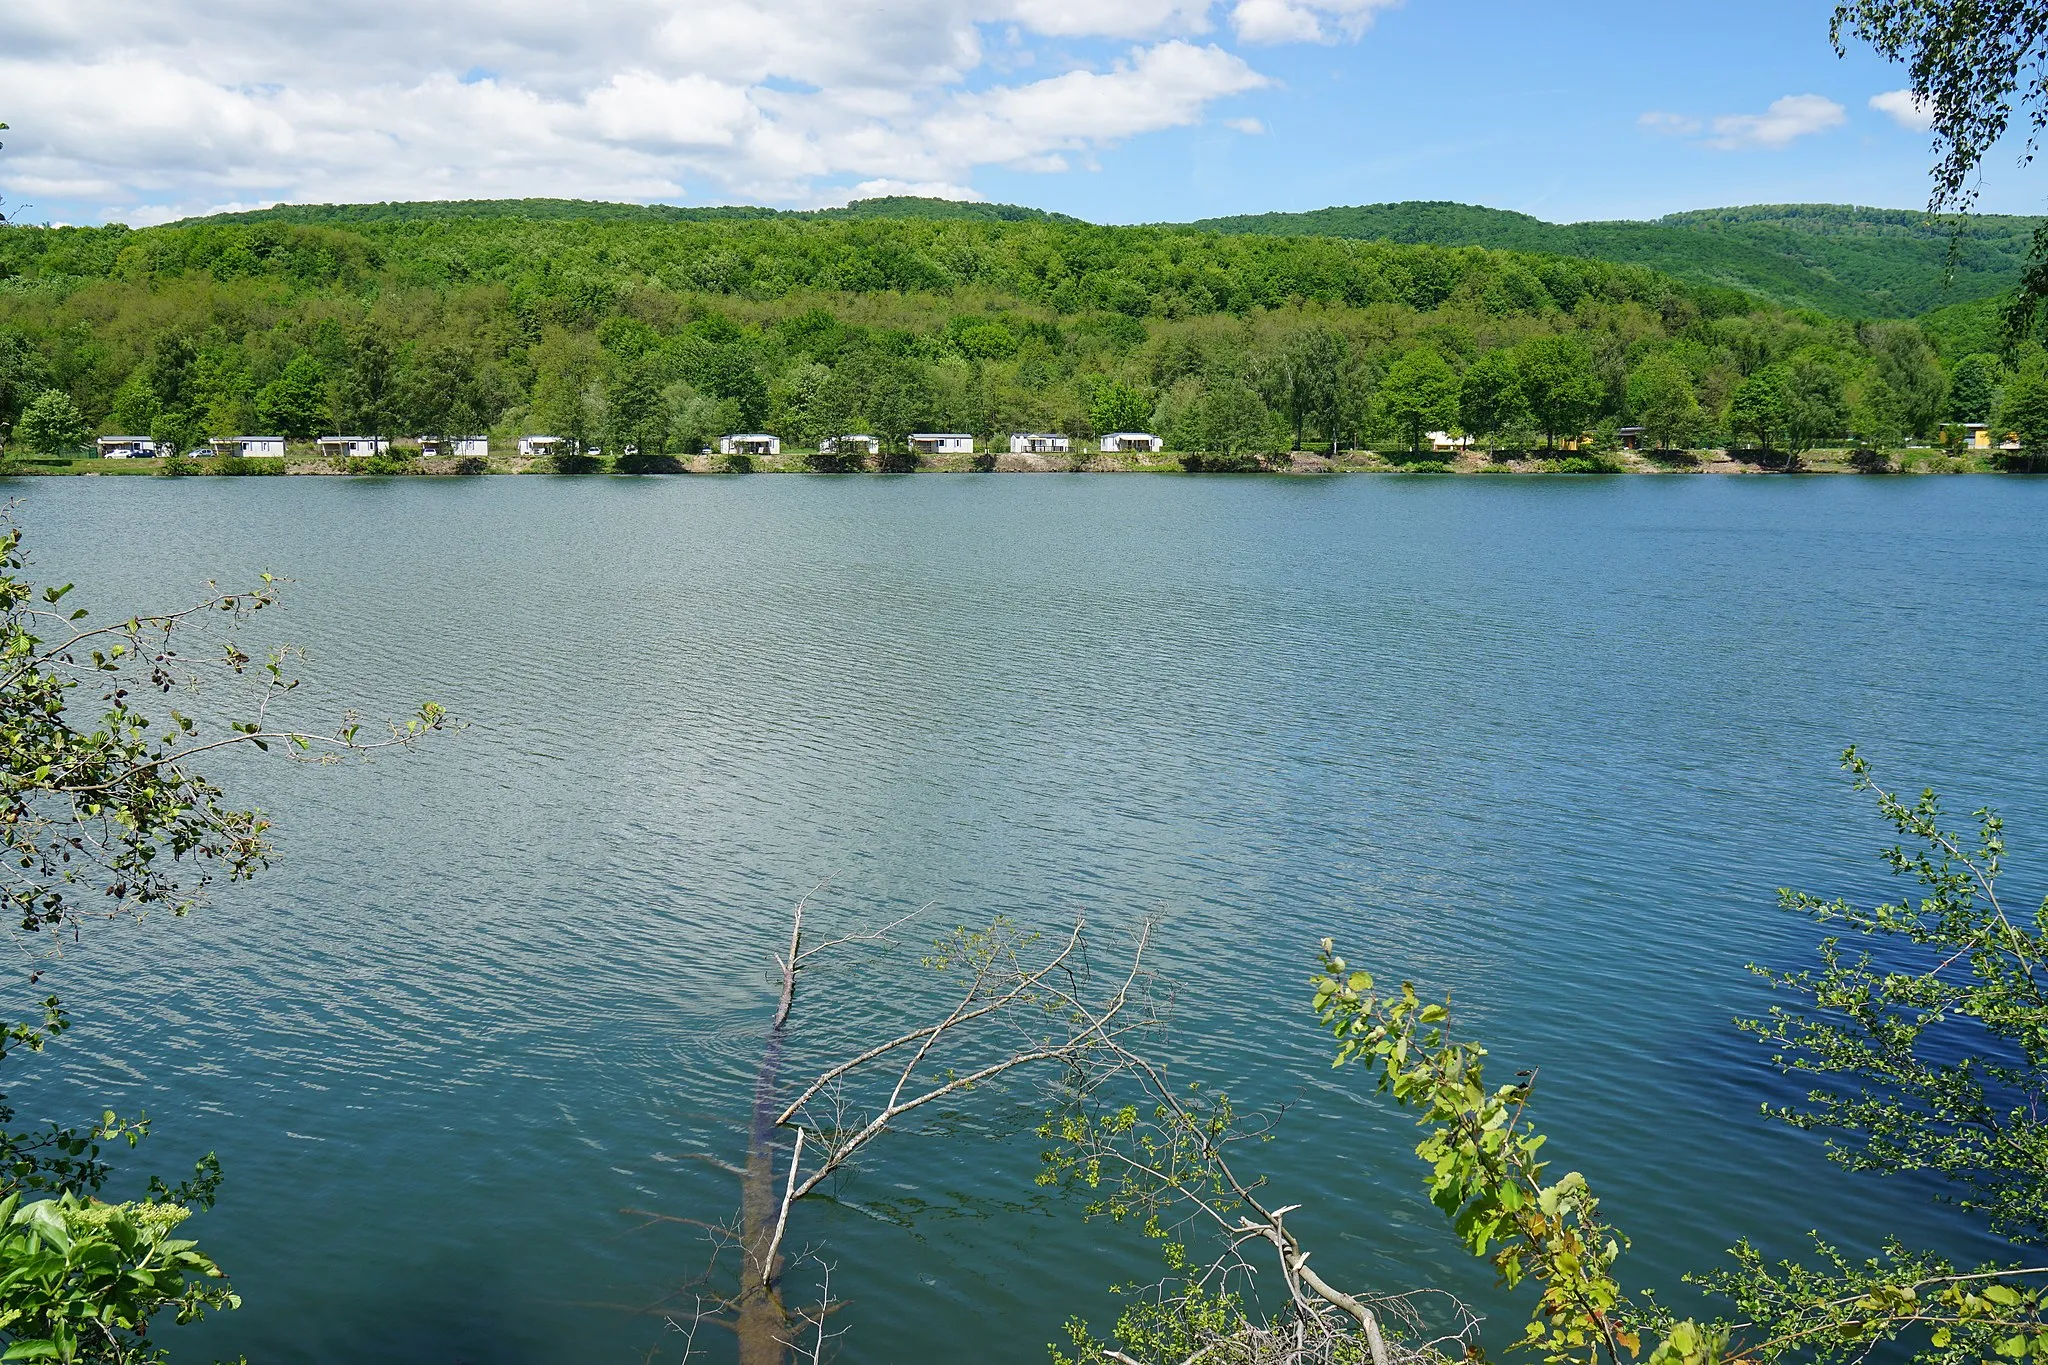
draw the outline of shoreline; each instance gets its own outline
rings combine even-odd
[[[1797,474],[1891,476],[2016,473],[1989,451],[1949,452],[1918,448],[1885,452],[1884,467],[1854,461],[1855,452],[1844,449],[1807,451],[1790,465],[1736,457],[1720,450],[1694,452],[1692,459],[1653,459],[1638,452],[1616,451],[1589,457],[1571,452],[1525,452],[1506,459],[1471,452],[1447,459],[1391,460],[1368,451],[1348,452],[1338,458],[1296,451],[1285,466],[1273,457],[1265,464],[1219,469],[1197,456],[1193,468],[1181,455],[1123,456],[997,455],[991,466],[977,467],[973,456],[934,457],[908,469],[817,469],[808,465],[804,451],[753,460],[749,469],[728,468],[718,456],[674,457],[666,468],[631,472],[605,468],[570,473],[554,470],[543,459],[491,456],[481,468],[458,468],[457,460],[416,458],[372,469],[368,460],[351,461],[346,468],[327,458],[253,457],[236,460],[195,460],[174,475],[160,459],[17,459],[0,470],[0,477],[475,477],[528,475],[641,477],[780,474],[832,476],[934,474],[1215,474],[1285,476],[1356,474],[1481,477],[1754,476]]]

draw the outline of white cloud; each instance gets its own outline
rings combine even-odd
[[[1256,118],[1244,117],[1246,118],[1233,118],[1224,120],[1224,125],[1241,133],[1251,136],[1263,135],[1267,130],[1262,121]]]
[[[1909,89],[1901,89],[1881,93],[1870,98],[1869,107],[1888,116],[1901,127],[1916,131],[1930,130],[1933,123],[1933,110],[1917,99]]]
[[[987,202],[987,196],[968,187],[942,182],[913,182],[879,179],[858,183],[832,201],[830,206],[838,207],[859,199],[902,196],[943,199],[966,202]]]
[[[1660,111],[1650,111],[1639,116],[1638,125],[1648,131],[1672,136],[1690,136],[1702,132],[1703,125],[1700,119],[1692,116]]]
[[[1723,150],[1742,150],[1756,148],[1782,148],[1798,138],[1822,132],[1842,125],[1846,120],[1845,108],[1834,101],[1816,94],[1786,95],[1773,101],[1762,114],[1724,115],[1712,119],[1713,136],[1707,140],[1707,145]]]
[[[0,183],[10,197],[141,221],[219,206],[292,201],[536,195],[821,203],[843,200],[857,186],[921,187],[965,197],[977,166],[1063,169],[1125,139],[1201,122],[1214,101],[1262,89],[1268,80],[1211,38],[1213,0],[805,0],[439,0],[11,0],[0,6],[0,80],[13,129]],[[1241,42],[1322,41],[1360,33],[1391,0],[1231,0],[1230,23]]]
[[[1719,115],[1708,121],[1692,115],[1666,111],[1649,111],[1638,116],[1638,127],[1656,134],[1689,138],[1711,130],[1711,135],[1702,139],[1703,145],[1720,150],[1779,149],[1802,137],[1840,127],[1847,119],[1843,106],[1818,94],[1787,95],[1772,102],[1762,114]]]
[[[1334,43],[1339,35],[1356,40],[1370,27],[1378,11],[1396,5],[1401,0],[1236,0],[1229,20],[1242,41],[1261,44],[1300,42]],[[1325,26],[1334,23],[1335,33]]]

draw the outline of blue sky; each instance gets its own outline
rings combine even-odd
[[[1161,132],[1103,155],[1101,174],[1042,177],[990,168],[976,184],[997,199],[1038,204],[1102,221],[1131,219],[1138,202],[1158,202],[1162,219],[1418,199],[1480,203],[1557,221],[1650,217],[1684,209],[1773,202],[1842,202],[1891,207],[1922,207],[1928,196],[1929,137],[1868,106],[1871,97],[1904,86],[1903,72],[1862,49],[1837,58],[1828,41],[1829,4],[1749,0],[1585,0],[1569,5],[1472,0],[1414,1],[1383,13],[1355,45],[1274,48],[1254,60],[1278,85],[1229,100],[1218,113],[1258,117],[1268,132],[1248,139],[1218,125]],[[1690,137],[1654,131],[1639,123],[1646,113],[1671,113],[1701,119],[1758,113],[1785,96],[1818,94],[1842,106],[1843,124],[1773,147],[1715,148],[1709,127]],[[2003,154],[1987,169],[1986,211],[2038,214],[2048,202],[2048,173],[2023,173]]]
[[[875,193],[936,193],[1038,205],[1102,222],[1154,221],[1414,198],[1482,203],[1565,222],[1756,202],[1829,201],[1913,208],[1927,199],[1928,135],[1870,103],[1904,85],[1903,73],[1860,49],[1837,59],[1826,38],[1830,4],[1796,0],[1535,3],[1525,0],[528,0],[14,0],[0,11],[0,117],[14,126],[0,160],[0,191],[26,220],[153,222],[187,213],[284,201],[533,196],[810,207]],[[1984,208],[2040,212],[2048,184],[2003,156],[1989,169]]]

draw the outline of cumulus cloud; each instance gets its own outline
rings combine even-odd
[[[13,0],[0,8],[0,81],[14,128],[1,183],[13,199],[66,204],[138,221],[219,206],[296,201],[541,195],[830,204],[872,185],[877,193],[936,192],[966,197],[978,166],[1060,170],[1126,139],[1204,121],[1215,102],[1262,89],[1269,81],[1217,38],[1212,9],[1241,42],[1320,41],[1361,34],[1388,0],[1216,0],[883,0],[863,7],[822,0],[436,0]]]
[[[1241,41],[1260,44],[1303,42],[1329,43],[1341,36],[1356,40],[1370,27],[1378,11],[1398,4],[1400,0],[1237,0],[1229,18]]]
[[[1772,102],[1763,113],[1721,115],[1708,120],[1687,114],[1653,110],[1640,115],[1636,123],[1644,130],[1662,135],[1691,138],[1710,131],[1701,144],[1720,150],[1775,149],[1785,147],[1796,139],[1840,126],[1847,120],[1843,106],[1815,93],[1784,96]]]
[[[1885,114],[1900,126],[1909,130],[1922,131],[1930,129],[1933,123],[1933,110],[1917,99],[1909,89],[1901,89],[1881,93],[1871,97],[1868,103],[1871,109]]]
[[[1713,135],[1707,144],[1723,150],[1741,150],[1755,148],[1782,148],[1798,138],[1822,132],[1842,125],[1846,120],[1845,108],[1834,101],[1816,94],[1786,95],[1772,102],[1762,114],[1721,115],[1712,120]]]

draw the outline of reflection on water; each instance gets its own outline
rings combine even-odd
[[[854,919],[936,901],[939,922],[1163,919],[1165,956],[1183,991],[1173,1047],[1187,1071],[1291,1112],[1264,1158],[1325,1274],[1390,1288],[1436,1279],[1498,1305],[1419,1194],[1408,1127],[1328,1069],[1304,1007],[1312,944],[1331,933],[1359,960],[1451,993],[1507,1069],[1536,1065],[1557,1160],[1587,1171],[1636,1242],[1634,1272],[1664,1287],[1744,1232],[1788,1255],[1815,1223],[1856,1246],[1901,1228],[1968,1254],[1979,1246],[1915,1184],[1850,1179],[1755,1114],[1774,1083],[1727,1021],[1757,1003],[1745,961],[1796,961],[1808,934],[1772,909],[1778,885],[1871,893],[1881,831],[1832,768],[1852,739],[1903,784],[1927,781],[2011,817],[2015,894],[2041,894],[2048,809],[2039,672],[2048,631],[2048,484],[2015,480],[1284,480],[1050,477],[909,479],[47,480],[18,485],[39,566],[122,611],[267,569],[298,579],[284,623],[326,695],[394,712],[433,696],[472,723],[423,753],[343,771],[232,764],[281,830],[281,866],[197,919],[98,934],[57,973],[81,1025],[17,1096],[29,1118],[99,1099],[155,1115],[160,1168],[217,1147],[230,1180],[203,1232],[249,1301],[243,1312],[179,1335],[192,1358],[509,1362],[680,1357],[658,1312],[703,1260],[695,1230],[621,1211],[717,1220],[737,1205],[734,1178],[690,1153],[743,1161],[750,1094],[774,997],[771,959],[791,901],[833,873],[826,913]],[[949,1137],[901,1137],[800,1230],[837,1259],[849,1360],[1039,1361],[1069,1313],[1114,1318],[1109,1284],[1156,1274],[1148,1247],[1032,1186],[1036,1145],[991,1119]],[[844,1011],[803,1020],[821,1049],[854,1024]],[[886,973],[860,972],[834,990],[894,989]]]

